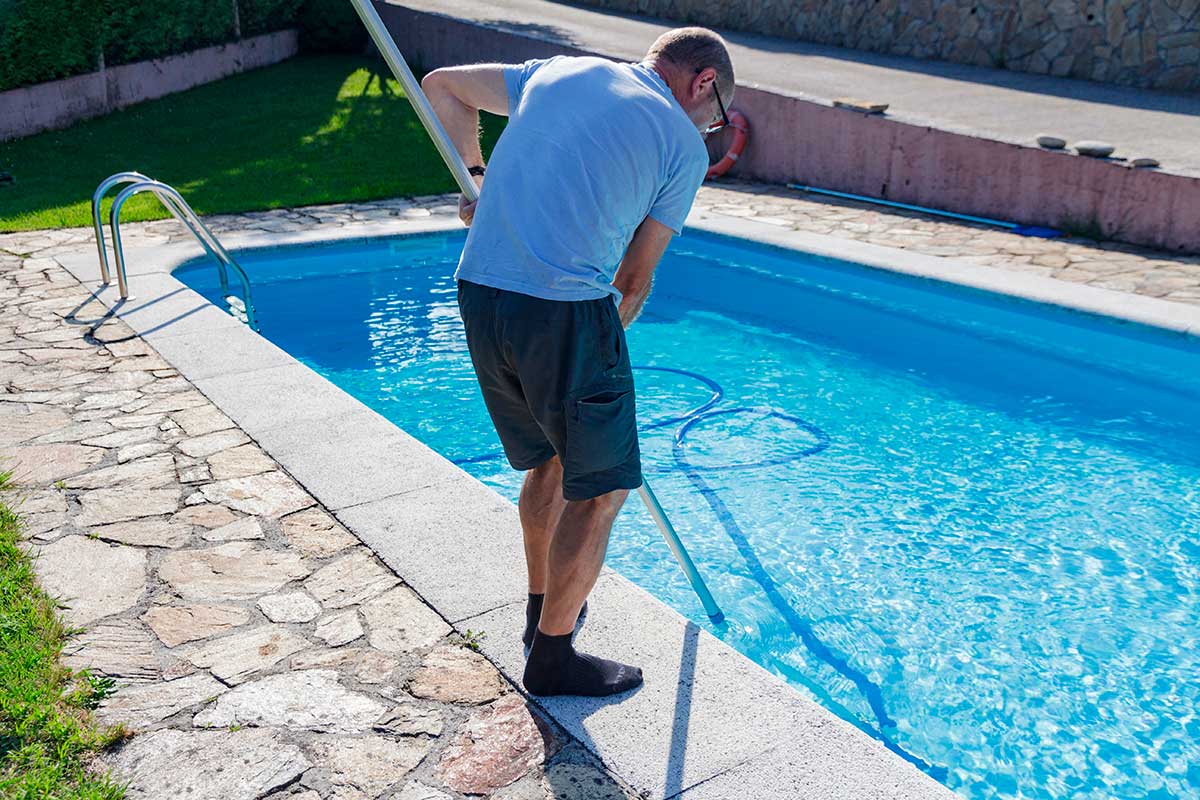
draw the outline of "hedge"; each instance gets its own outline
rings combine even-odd
[[[92,71],[97,67],[97,32],[100,28],[101,4],[92,0],[0,0],[0,90]]]
[[[113,66],[150,59],[229,41],[235,38],[233,4],[227,0],[156,0],[152,2],[125,2],[103,3],[104,9],[97,38],[103,49],[105,66]],[[22,0],[27,6],[36,6],[44,0]]]
[[[242,36],[253,36],[274,31],[295,24],[303,0],[257,0],[253,2],[238,0],[240,28]]]
[[[348,0],[125,0],[119,3],[104,3],[93,0],[0,0],[0,91],[89,72],[99,68],[101,54],[106,67],[166,56],[237,39],[238,29],[244,38],[293,26],[300,26],[302,46],[310,50],[341,50],[361,47],[365,35]]]

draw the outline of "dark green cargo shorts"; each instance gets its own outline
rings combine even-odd
[[[634,387],[624,332],[616,307],[611,298],[581,301],[553,301],[459,280],[458,300],[471,358],[486,405],[512,468],[527,471],[558,455],[563,467],[563,494],[566,500],[588,500],[617,489],[636,489],[642,482],[637,431]]]

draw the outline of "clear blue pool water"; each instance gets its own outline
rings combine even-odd
[[[1200,798],[1200,352],[1197,340],[690,231],[671,246],[644,315],[630,330],[646,473],[728,616],[724,625],[712,627],[636,497],[618,518],[609,551],[609,565],[969,798]],[[458,233],[238,255],[252,278],[263,335],[515,501],[520,478],[502,459],[469,365],[451,277],[463,239]],[[214,301],[218,296],[213,268],[200,264],[175,274]]]

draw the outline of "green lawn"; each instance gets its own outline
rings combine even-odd
[[[457,188],[399,86],[383,63],[355,56],[305,56],[146,103],[65,129],[0,144],[0,171],[10,172],[16,181],[0,187],[0,232],[90,225],[90,198],[98,183],[112,173],[133,169],[177,187],[199,214],[241,211],[447,192]],[[156,219],[168,216],[152,197],[140,196],[126,204],[122,220]],[[501,118],[484,119],[485,149],[489,150],[502,128]]]
[[[84,769],[84,760],[122,735],[120,729],[100,730],[93,725],[89,712],[112,687],[109,681],[71,672],[57,663],[63,644],[69,633],[58,618],[55,603],[38,588],[29,559],[19,550],[20,521],[13,507],[14,499],[8,473],[0,473],[0,797],[13,800],[121,800],[125,791],[104,776],[91,775]]]

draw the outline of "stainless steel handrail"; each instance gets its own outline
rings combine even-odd
[[[93,224],[98,254],[102,282],[106,285],[111,282],[111,277],[100,214],[101,203],[110,188],[121,183],[150,180],[147,176],[135,171],[126,171],[111,175],[98,185],[92,197],[91,207]]]
[[[123,299],[128,297],[125,260],[120,235],[120,212],[125,203],[134,195],[145,192],[153,192],[170,211],[174,205],[176,211],[183,217],[182,221],[200,241],[205,250],[215,259],[222,274],[222,295],[234,314],[245,322],[254,330],[258,329],[248,276],[199,218],[176,189],[162,182],[146,179],[132,184],[124,189],[117,195],[110,212],[110,222],[120,295]],[[229,296],[224,267],[232,267],[242,286],[242,299]]]
[[[109,176],[98,186],[93,195],[91,208],[102,281],[106,285],[111,282],[110,272],[101,219],[101,205],[104,197],[113,186],[128,183],[151,181],[152,179],[137,171],[125,171]],[[156,193],[160,201],[173,217],[190,230],[207,252],[217,263],[222,296],[228,296],[228,275],[224,264],[201,234],[191,223],[180,209],[176,207],[169,195]]]

